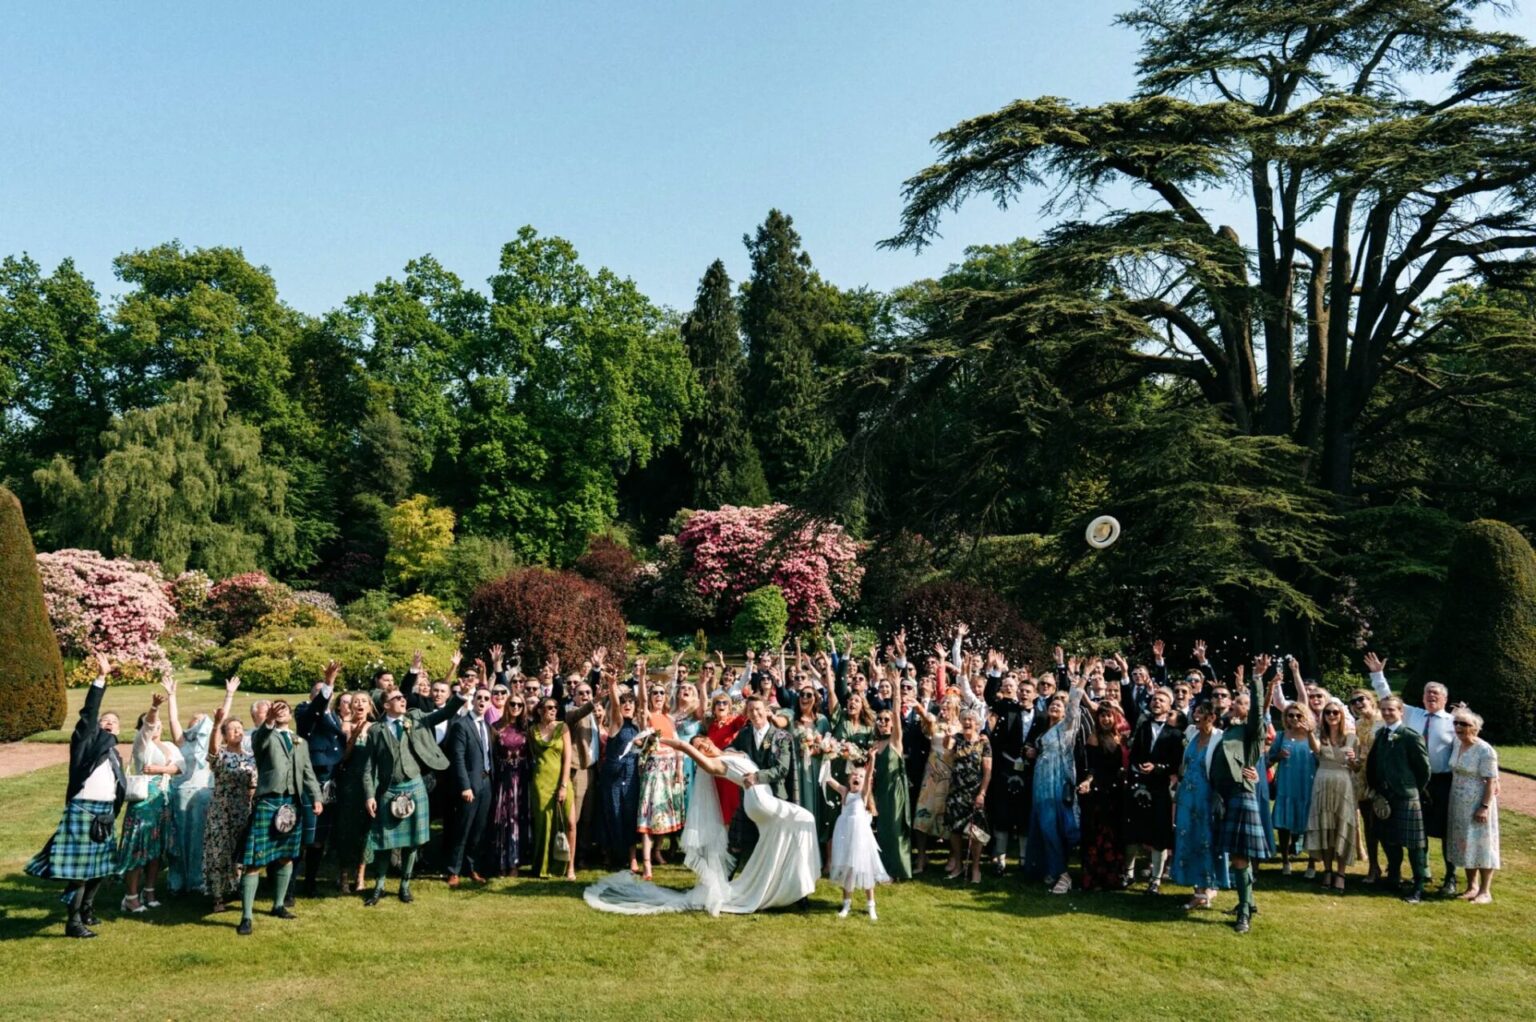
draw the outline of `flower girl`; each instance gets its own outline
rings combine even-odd
[[[891,878],[882,865],[873,826],[874,797],[867,767],[861,764],[850,769],[846,786],[832,779],[825,760],[821,777],[822,782],[842,796],[842,809],[832,834],[830,860],[830,880],[842,884],[844,897],[838,918],[845,918],[849,915],[853,890],[859,886],[866,891],[869,919],[877,919],[874,888],[877,883],[890,883]]]

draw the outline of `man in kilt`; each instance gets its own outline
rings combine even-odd
[[[1413,873],[1413,889],[1403,900],[1416,905],[1422,900],[1428,880],[1427,846],[1422,797],[1430,783],[1431,769],[1426,745],[1422,735],[1404,723],[1404,704],[1397,696],[1390,696],[1380,701],[1382,725],[1373,742],[1367,760],[1367,783],[1375,794],[1374,807],[1379,819],[1384,806],[1388,811],[1381,837],[1386,851],[1387,869],[1379,884],[1394,891],[1400,885],[1403,854],[1406,849]]]
[[[285,903],[293,872],[293,863],[300,853],[304,836],[299,802],[301,795],[317,817],[323,810],[320,788],[310,760],[307,742],[290,730],[292,711],[285,699],[272,702],[265,722],[252,734],[252,746],[257,768],[257,789],[243,857],[245,868],[241,879],[242,917],[236,932],[248,936],[252,931],[253,908],[262,869],[275,863],[273,916],[284,919],[295,918]]]
[[[413,902],[410,886],[419,848],[427,844],[431,835],[427,788],[423,779],[430,771],[447,770],[449,762],[435,739],[434,726],[455,718],[474,680],[466,677],[444,706],[428,712],[408,708],[405,694],[397,689],[383,695],[384,717],[368,734],[368,767],[361,781],[368,813],[373,819],[366,853],[371,861],[382,851],[387,854],[378,861],[375,886],[363,902],[370,907],[378,904],[384,894],[390,852],[401,852],[400,901]],[[454,652],[447,679],[454,679],[463,654]]]
[[[1209,776],[1221,818],[1213,851],[1229,856],[1231,874],[1238,896],[1235,925],[1236,933],[1248,933],[1256,907],[1253,895],[1255,864],[1273,854],[1269,833],[1262,820],[1256,790],[1260,760],[1264,751],[1265,711],[1263,703],[1263,676],[1269,665],[1267,656],[1259,657],[1249,688],[1237,693],[1231,707],[1231,725],[1223,733],[1210,765]],[[1242,686],[1243,666],[1236,667],[1236,686]]]
[[[42,850],[25,865],[25,873],[36,877],[66,881],[63,900],[67,906],[66,936],[74,938],[90,938],[97,935],[88,927],[100,924],[94,912],[94,901],[102,880],[116,871],[115,819],[125,799],[125,777],[116,745],[121,723],[116,712],[99,713],[110,663],[102,653],[96,653],[99,675],[90,686],[71,739],[68,781],[63,817],[56,831]]]

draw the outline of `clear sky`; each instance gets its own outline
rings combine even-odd
[[[0,255],[28,252],[48,268],[70,255],[106,295],[119,291],[109,266],[115,254],[177,238],[188,246],[232,245],[271,269],[288,304],[318,314],[429,252],[477,287],[494,271],[499,248],[523,223],[572,240],[589,266],[607,265],[662,303],[686,309],[705,266],[719,256],[739,280],[747,263],[741,240],[774,205],[791,214],[817,267],[837,285],[887,288],[941,271],[966,246],[1035,232],[1033,208],[999,212],[979,201],[947,221],[944,240],[919,256],[875,248],[897,228],[902,180],[931,161],[930,137],[956,122],[1018,98],[1052,94],[1088,103],[1123,97],[1131,90],[1137,39],[1111,21],[1131,0],[970,0],[611,2],[170,4],[140,2],[8,4],[0,39]],[[1504,27],[1536,36],[1536,21],[1524,11]]]

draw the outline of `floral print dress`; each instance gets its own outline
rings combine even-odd
[[[214,792],[208,814],[204,838],[204,876],[206,892],[221,902],[234,894],[238,883],[245,832],[250,817],[252,800],[257,779],[256,763],[253,755],[224,750],[219,753],[213,764]]]

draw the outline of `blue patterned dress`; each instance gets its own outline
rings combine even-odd
[[[1079,809],[1077,805],[1075,759],[1076,735],[1082,714],[1079,707],[1083,690],[1075,688],[1068,699],[1065,716],[1042,735],[1038,742],[1029,830],[1022,873],[1026,878],[1054,880],[1067,870],[1067,858],[1080,836]]]
[[[1176,837],[1172,868],[1173,882],[1199,889],[1227,888],[1231,886],[1227,858],[1214,849],[1215,832],[1214,797],[1207,773],[1205,752],[1219,743],[1221,732],[1214,729],[1203,748],[1195,738],[1186,743],[1180,781],[1177,792],[1175,821]]]
[[[632,741],[641,729],[631,720],[624,720],[616,733],[606,739],[603,749],[600,777],[601,795],[602,841],[608,855],[610,868],[620,869],[638,839],[636,826],[639,804],[638,768],[639,754],[638,743]]]

